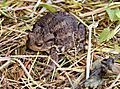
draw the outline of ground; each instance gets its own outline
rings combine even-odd
[[[116,2],[111,0],[55,0],[52,2],[51,0],[45,1],[47,0],[4,0],[0,2],[0,88],[5,89],[15,89],[13,88],[19,89],[23,88],[24,89],[34,89],[38,88],[45,89],[43,88],[54,89],[65,89],[65,88],[69,89],[74,88],[82,82],[86,77],[85,73],[86,67],[88,64],[87,71],[89,66],[90,60],[93,62],[97,60],[111,57],[113,58],[120,53],[120,1]],[[48,12],[55,12],[57,11],[64,11],[69,13],[73,15],[77,18],[79,22],[83,23],[86,27],[87,30],[86,35],[86,47],[85,45],[86,50],[75,57],[67,54],[62,54],[66,56],[60,60],[57,64],[57,68],[47,76],[44,76],[44,71],[48,65],[50,59],[49,55],[45,52],[34,52],[27,48],[26,42],[28,33],[31,29],[37,18],[42,16]],[[107,88],[109,89],[111,88],[118,89],[120,88],[119,71],[118,73],[110,76],[104,84],[101,89]],[[117,62],[119,68],[119,58],[117,58],[115,62]],[[102,87],[100,85],[98,88]]]

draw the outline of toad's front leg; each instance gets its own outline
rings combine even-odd
[[[54,63],[58,63],[58,56],[57,51],[55,47],[54,47],[50,49],[50,56],[51,60],[49,61],[49,65],[52,67],[47,68],[45,71],[45,76],[49,74],[56,68],[56,64]]]

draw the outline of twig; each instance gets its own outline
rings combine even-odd
[[[112,89],[112,88],[119,79],[120,77],[120,72],[117,77],[111,85],[107,88],[105,89]]]
[[[83,14],[78,15],[82,18],[96,14],[100,13],[105,11],[105,7],[104,7],[97,9],[90,12],[85,13]],[[120,7],[120,2],[116,2],[112,3],[109,5],[108,6],[111,8],[115,8]],[[105,5],[107,6],[107,4]],[[116,6],[113,6],[114,5]]]
[[[6,61],[10,60],[10,57],[0,57],[0,62],[5,61]]]
[[[6,78],[3,76],[2,75],[2,79],[0,76],[0,80],[3,80],[3,81],[6,80],[11,82],[20,83],[24,83],[19,81],[18,81]],[[0,81],[0,82],[1,82],[2,81]]]
[[[33,17],[36,10],[39,5],[40,5],[41,1],[42,0],[38,0],[33,9],[33,11],[30,16],[31,17]]]
[[[5,27],[5,26],[1,28],[5,29],[19,33],[28,35],[28,33],[24,31],[14,29],[16,28],[14,27],[20,26],[24,24],[24,22],[20,22],[22,23],[18,23],[17,25],[14,25],[10,27]]]
[[[34,66],[39,54],[39,52],[36,54],[38,54],[35,58],[29,70],[29,75],[31,73],[32,69]],[[28,83],[31,83],[29,81],[29,77],[28,79]]]
[[[82,60],[86,57],[86,55],[84,56],[75,62],[71,65],[68,67],[71,68],[76,64]]]
[[[1,72],[2,70],[10,65],[11,61],[12,60],[8,60],[8,61],[1,66],[0,67]]]
[[[98,22],[96,22],[95,23],[94,18],[92,14],[93,23],[88,27],[89,31],[89,36],[88,41],[89,39],[88,44],[88,51],[86,63],[87,64],[86,67],[86,79],[90,78],[89,77],[90,71],[90,65],[91,59],[90,61],[91,57],[91,51],[92,53],[91,48],[91,44],[92,32],[92,28],[94,28],[94,29],[98,26]]]
[[[28,77],[28,78],[32,79],[31,80],[34,84],[38,85],[37,82],[34,81],[32,77],[23,64],[20,60],[16,59],[15,59],[21,66],[24,71]],[[42,89],[47,89],[41,86],[38,86]]]
[[[4,11],[15,11],[27,9],[31,9],[35,6],[24,6],[26,7],[21,7],[17,8],[7,7],[9,8]]]
[[[18,57],[16,58],[20,58],[31,57],[37,57],[35,56],[40,57],[49,57],[46,55],[13,55],[9,56],[9,57],[13,58],[11,57],[15,58]]]
[[[33,57],[37,57],[35,56],[39,57],[43,57],[44,58],[49,56],[46,55],[12,55],[8,57],[0,57],[0,62],[3,61],[8,61],[12,59],[10,58],[20,58]]]
[[[23,0],[21,1],[33,2],[37,2],[37,0]]]
[[[115,34],[119,32],[120,30],[120,23],[115,29]]]
[[[39,12],[40,15],[42,13],[47,10],[46,9],[44,6]],[[47,0],[47,2],[45,3],[52,4],[52,1],[51,0]],[[42,2],[41,3],[42,5]],[[44,3],[43,2],[43,4],[44,4]]]
[[[81,69],[73,68],[57,68],[57,70],[65,71],[69,70],[79,72],[84,72],[85,69]]]
[[[89,26],[89,36],[88,47],[88,51],[86,63],[87,64],[86,69],[86,79],[90,78],[89,77],[90,71],[90,65],[91,53],[91,43],[92,31],[92,26],[93,25]]]
[[[3,44],[4,45],[9,42],[16,40],[23,37],[26,37],[26,35],[20,35],[14,38],[13,37],[9,39],[8,40],[1,43],[0,44],[0,48]]]
[[[74,89],[74,86],[69,76],[68,75],[68,74],[65,70],[64,72],[70,83],[73,89]],[[57,67],[60,68],[62,67],[57,63],[51,58],[50,58],[52,62],[54,62]]]
[[[88,28],[90,27],[84,22],[82,21],[84,20],[82,20],[77,16],[73,13],[71,11],[70,14],[71,14],[82,23]]]

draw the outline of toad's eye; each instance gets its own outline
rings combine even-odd
[[[54,42],[56,40],[53,38],[46,41],[47,42]]]
[[[53,34],[47,34],[45,37],[44,41],[46,42],[53,41],[55,38]]]
[[[54,45],[55,39],[48,39],[50,40],[46,41],[46,45],[49,47]]]

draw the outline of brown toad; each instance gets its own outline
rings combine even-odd
[[[49,55],[50,54],[52,59],[57,61],[58,59],[58,52],[66,52],[72,49],[77,49],[77,53],[78,52],[84,49],[85,33],[85,26],[82,24],[80,23],[79,25],[76,18],[70,14],[65,12],[60,12],[50,13],[50,12],[48,13],[39,19],[37,21],[34,25],[32,30],[33,31],[29,32],[28,39],[28,47],[33,50],[36,51],[49,51]]]

